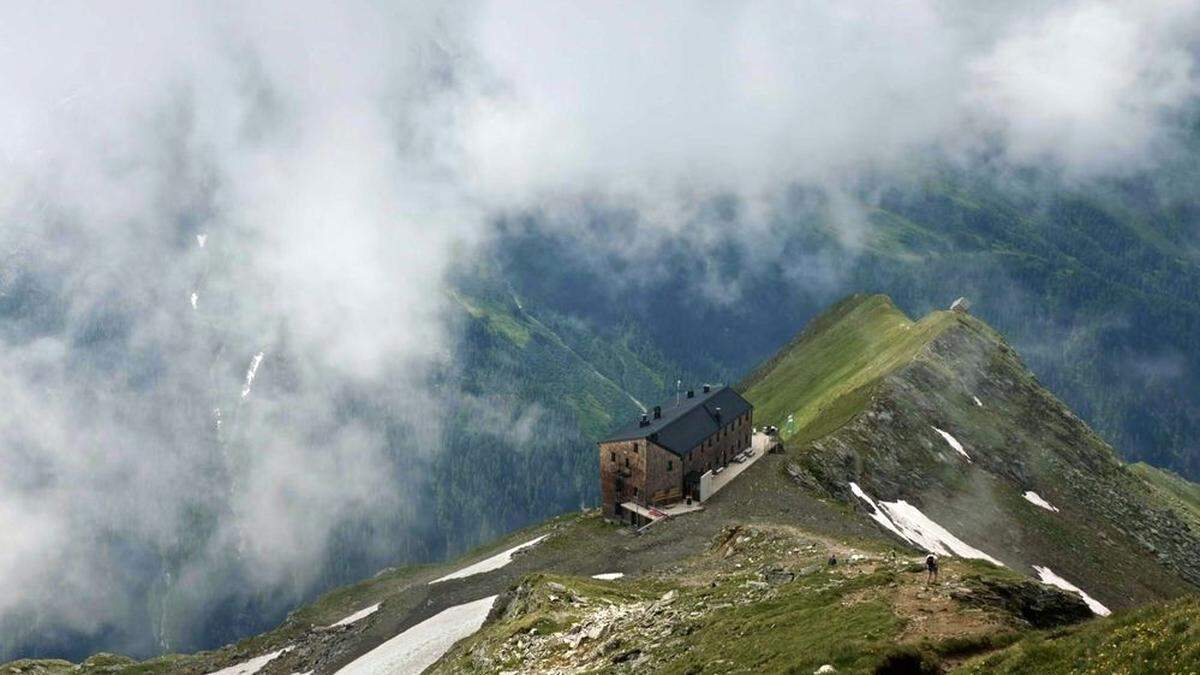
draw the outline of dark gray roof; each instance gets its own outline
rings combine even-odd
[[[681,397],[679,404],[663,405],[661,419],[654,419],[651,412],[648,426],[640,426],[640,417],[599,442],[604,443],[647,438],[677,455],[684,456],[728,422],[753,409],[752,405],[729,386],[713,388],[709,393],[696,392],[694,398]],[[719,407],[720,419],[716,416]]]

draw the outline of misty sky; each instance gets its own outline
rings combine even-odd
[[[338,412],[347,391],[370,391],[388,401],[420,439],[437,439],[438,418],[420,412],[427,374],[451,353],[444,321],[445,272],[488,241],[497,215],[531,209],[555,215],[546,226],[571,228],[573,210],[586,203],[619,204],[638,212],[639,237],[669,240],[710,195],[733,194],[748,203],[744,231],[754,232],[756,208],[796,183],[839,194],[865,175],[903,175],[919,161],[968,162],[983,156],[1001,166],[1043,165],[1074,181],[1153,167],[1173,147],[1179,116],[1198,94],[1196,43],[1200,6],[1193,2],[802,2],[516,3],[100,2],[8,3],[0,9],[0,421],[0,622],[34,612],[49,622],[88,632],[127,616],[146,584],[114,541],[177,554],[197,512],[217,514],[199,551],[191,551],[181,574],[210,580],[234,549],[264,587],[306,588],[338,522],[401,507],[383,466],[395,462],[382,431]],[[851,243],[862,225],[849,204],[840,226]]]

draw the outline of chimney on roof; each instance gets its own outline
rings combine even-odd
[[[639,424],[640,427],[645,427],[649,425],[649,420],[647,414],[643,413],[641,416]]]
[[[710,393],[711,389],[710,385],[708,384],[704,384],[703,387],[703,392],[706,393]]]
[[[690,398],[694,398],[695,394],[694,390],[690,389],[687,392],[687,398],[692,399]]]
[[[654,419],[660,419],[661,417],[661,406],[655,406],[653,410]]]
[[[718,405],[716,408],[715,406],[715,417],[720,420],[721,414],[721,409]]]

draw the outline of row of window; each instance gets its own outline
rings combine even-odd
[[[615,463],[617,462],[617,457],[615,451],[611,451],[610,454],[610,460]],[[630,461],[628,457],[624,457],[624,464],[626,468],[630,467]]]
[[[719,429],[717,433],[705,440],[697,449],[707,449],[713,446],[713,444],[723,439],[744,423],[749,422],[749,413],[744,413],[735,419],[734,422]]]
[[[706,470],[711,470],[718,465],[727,465],[729,460],[727,453],[723,452],[720,458],[720,462],[719,463],[711,461],[707,464]],[[748,445],[750,440],[749,438],[749,434],[743,434],[742,439],[742,444]]]
[[[615,451],[610,451],[610,460],[615,463],[617,462],[617,457]],[[666,471],[673,471],[673,460],[668,460]],[[630,462],[628,457],[624,457],[624,464],[626,468],[630,467]]]

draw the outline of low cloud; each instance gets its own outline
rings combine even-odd
[[[664,3],[638,13],[559,3],[492,4],[475,23],[474,45],[495,83],[492,95],[474,99],[464,119],[465,154],[480,189],[515,204],[595,191],[642,195],[655,202],[673,191],[686,201],[707,190],[753,196],[793,183],[835,186],[871,170],[898,170],[935,151],[953,157],[997,140],[1015,161],[1051,161],[1077,172],[1127,171],[1148,160],[1174,128],[1172,116],[1196,97],[1195,38],[1200,11],[1189,3],[1019,3],[1000,10],[987,3],[924,2],[885,6],[850,3],[715,3],[700,11],[688,3]]]
[[[31,616],[44,625],[93,635],[123,625],[110,647],[144,652],[187,644],[217,593],[270,588],[285,605],[320,583],[318,570],[345,523],[396,521],[411,463],[438,451],[440,421],[423,403],[436,399],[427,383],[455,346],[444,321],[445,274],[491,236],[494,221],[513,214],[541,214],[543,225],[619,256],[651,255],[683,237],[705,258],[732,245],[752,261],[773,261],[797,211],[821,224],[839,245],[852,250],[870,234],[861,202],[875,178],[900,179],[932,157],[952,162],[996,151],[1008,163],[1044,162],[1080,177],[1123,172],[1158,160],[1196,94],[1195,37],[1199,11],[1189,3],[1023,3],[1011,7],[926,1],[902,5],[801,3],[669,3],[632,7],[549,2],[379,5],[371,3],[156,3],[11,5],[0,15],[0,353],[0,465],[0,578],[11,591],[0,598],[0,630],[38,644],[17,628]],[[810,285],[838,274],[819,247],[792,254],[787,275]],[[497,418],[523,439],[542,418],[531,406]],[[387,539],[356,543],[383,560],[399,546]],[[588,215],[621,213],[619,238]],[[728,287],[711,288],[713,302],[730,302]],[[242,585],[225,583],[234,568]]]
[[[1008,156],[1018,162],[1054,161],[1075,172],[1090,173],[1113,171],[1122,173],[1144,168],[1171,142],[1178,112],[1197,97],[1196,48],[1197,8],[1186,3],[1072,3],[1037,16],[1016,20],[994,47],[970,64],[972,104],[978,107],[978,114],[1003,135]]]

